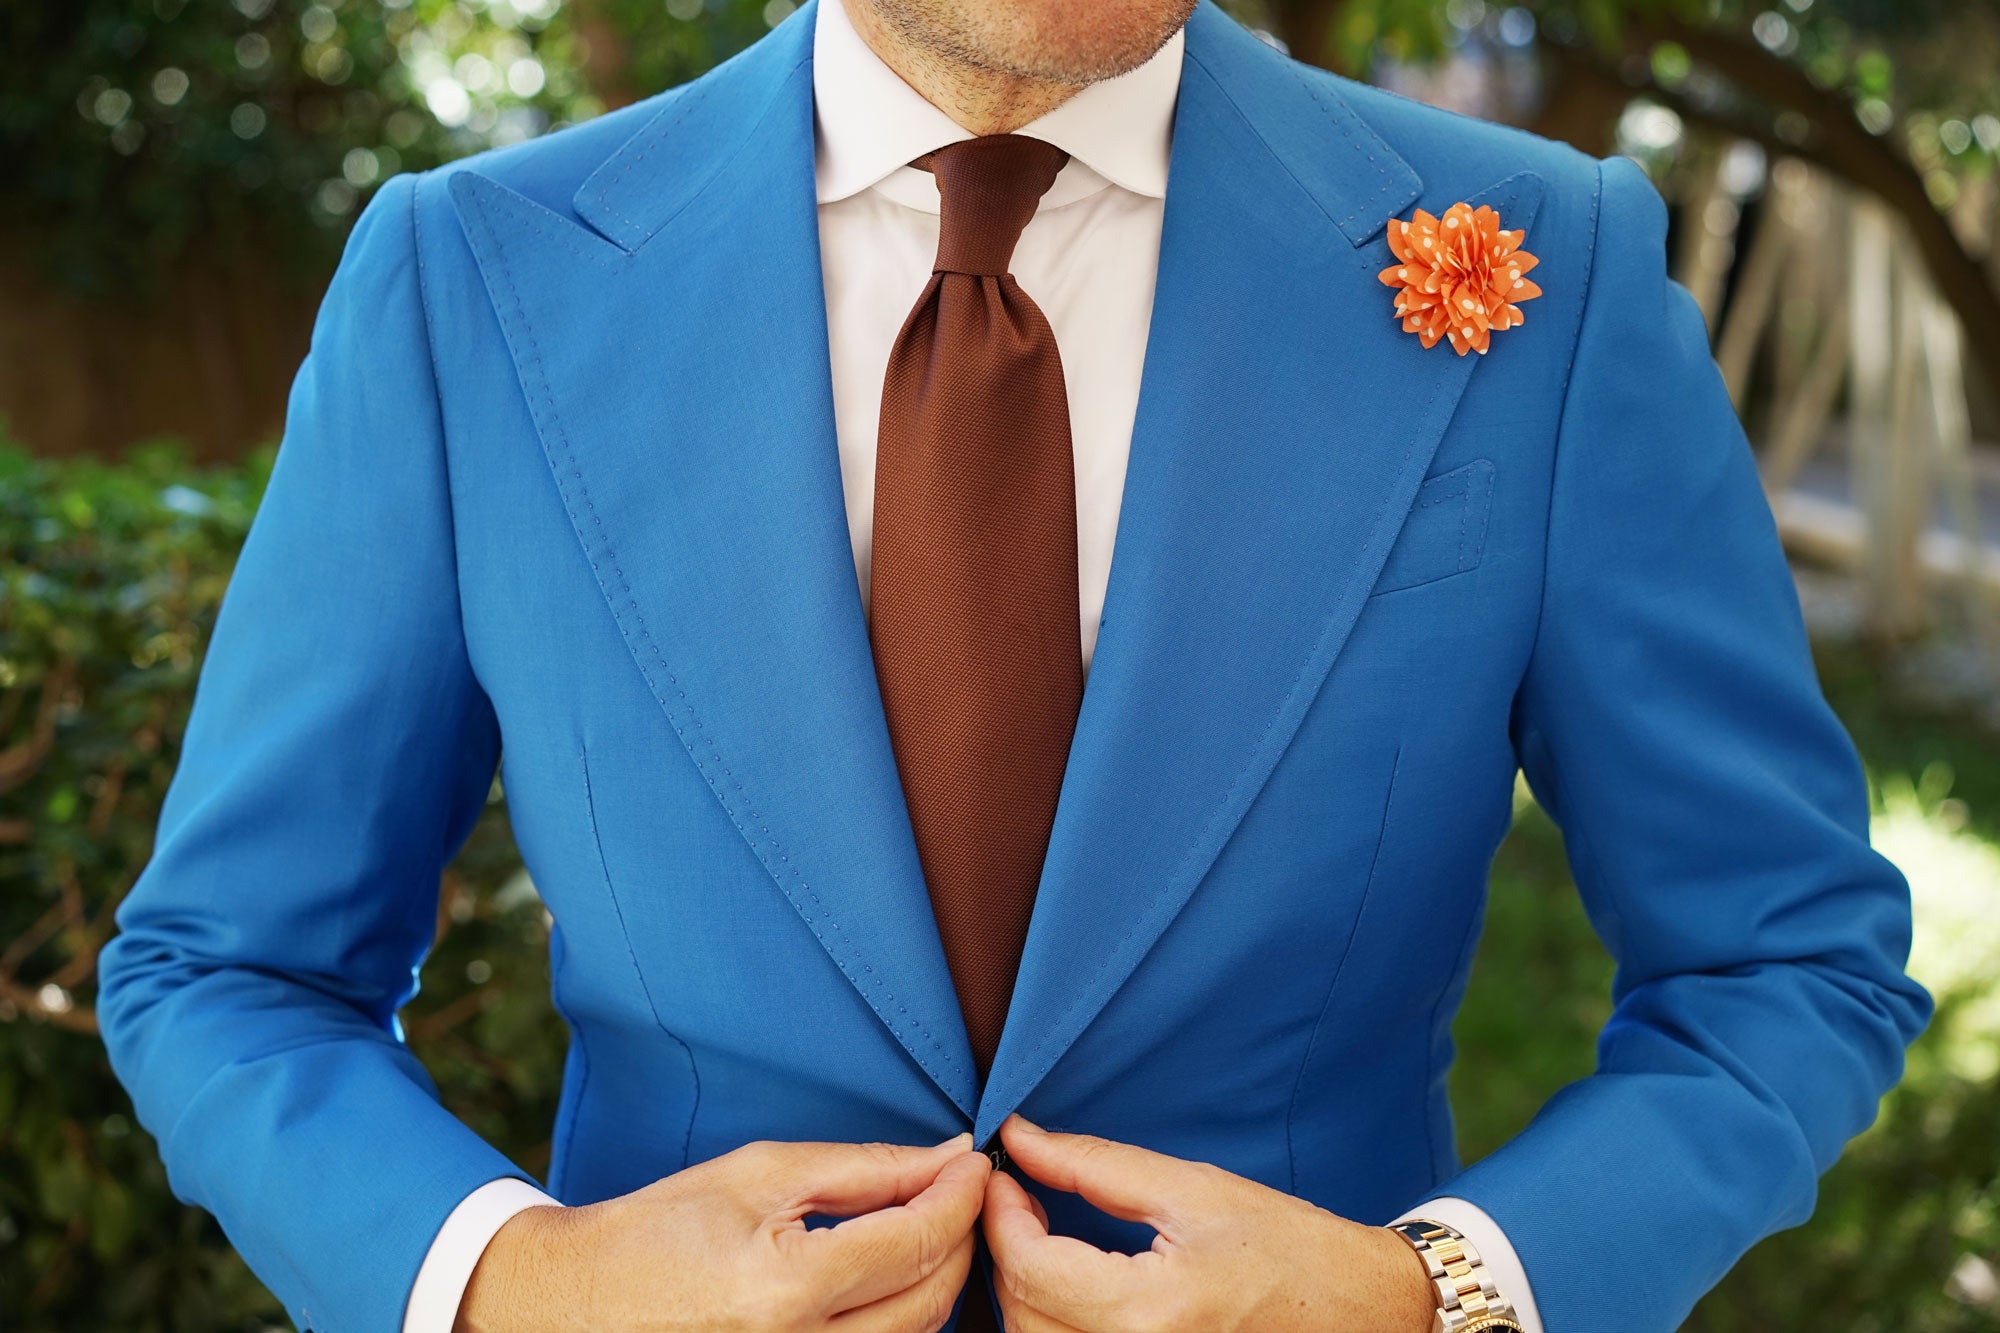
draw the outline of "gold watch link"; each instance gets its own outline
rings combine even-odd
[[[1458,1231],[1441,1223],[1419,1217],[1388,1227],[1416,1250],[1437,1290],[1438,1305],[1431,1333],[1490,1333],[1497,1330],[1523,1330],[1509,1301],[1497,1291],[1475,1247]]]

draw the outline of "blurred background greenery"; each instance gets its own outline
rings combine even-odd
[[[701,72],[789,15],[790,0],[74,0],[0,7],[0,466],[0,1328],[28,1330],[247,1330],[283,1326],[283,1314],[204,1214],[177,1204],[95,1037],[92,973],[115,906],[145,860],[212,618],[267,473],[288,384],[346,226],[383,178],[573,123]],[[1941,1000],[1938,1019],[1912,1052],[1909,1076],[1827,1179],[1814,1220],[1760,1244],[1699,1309],[1689,1329],[1930,1333],[2000,1329],[2000,655],[1992,607],[2000,578],[2000,266],[1992,239],[2000,216],[2000,7],[1991,0],[1532,0],[1241,0],[1226,7],[1292,54],[1402,92],[1643,162],[1671,202],[1674,271],[1702,303],[1799,576],[1823,681],[1870,769],[1876,841],[1911,878],[1919,923],[1912,970]],[[500,792],[441,887],[437,940],[406,1028],[455,1111],[533,1171],[544,1168],[565,1037],[546,1000],[546,916],[514,853]],[[1521,786],[1515,828],[1493,864],[1491,912],[1461,1019],[1453,1093],[1468,1160],[1504,1142],[1560,1084],[1590,1071],[1611,968],[1577,906],[1558,832]]]

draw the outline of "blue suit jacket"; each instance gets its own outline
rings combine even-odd
[[[1008,1111],[1210,1162],[1366,1222],[1447,1192],[1486,1208],[1517,1246],[1551,1333],[1665,1333],[1758,1237],[1809,1216],[1818,1175],[1872,1118],[1930,1004],[1906,975],[1908,886],[1870,843],[1862,765],[1820,691],[1773,519],[1690,298],[1664,275],[1664,206],[1637,167],[1412,103],[1290,61],[1203,0],[1188,27],[1153,319],[1103,621],[1002,1045],[981,1087],[930,912],[874,678],[837,470],[813,183],[810,3],[747,51],[691,83],[578,127],[383,186],[355,229],[297,381],[275,474],[224,605],[155,852],[102,959],[102,1021],[112,1057],[184,1198],[207,1208],[303,1328],[389,1333],[442,1218],[476,1185],[520,1170],[445,1110],[395,1024],[431,935],[438,874],[480,809],[498,759],[520,850],[553,915],[554,994],[572,1035],[548,1188],[573,1203],[617,1195],[758,1138],[986,1142]],[[1516,1140],[1461,1171],[1444,1087],[1457,1008],[1518,766],[1560,826],[1587,910],[1618,964],[1597,1073],[1561,1091]],[[1544,294],[1484,357],[1423,348],[1389,313],[1387,220],[1465,199],[1526,230]],[[1055,1229],[1135,1252],[1152,1232],[1038,1188]]]

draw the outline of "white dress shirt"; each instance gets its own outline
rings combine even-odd
[[[1153,302],[1173,121],[1185,39],[1178,31],[1151,60],[1122,76],[1091,85],[1017,132],[1048,141],[1071,154],[1017,243],[1010,272],[1051,323],[1063,364],[1075,462],[1083,664],[1087,673],[1105,593]],[[899,78],[860,37],[838,0],[819,0],[814,32],[815,176],[838,454],[863,606],[868,596],[877,433],[885,369],[892,343],[930,275],[939,235],[939,196],[932,173],[907,165],[926,151],[973,136]],[[473,1267],[499,1227],[525,1208],[558,1202],[532,1185],[509,1177],[481,1186],[451,1212],[425,1258],[407,1304],[403,1333],[449,1333]],[[1453,1227],[1473,1242],[1528,1333],[1543,1333],[1524,1272],[1499,1226],[1470,1201],[1446,1197],[1411,1212]]]

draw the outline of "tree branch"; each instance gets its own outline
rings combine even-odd
[[[1749,99],[1803,116],[1811,128],[1799,143],[1782,140],[1772,130],[1693,105],[1688,97],[1649,83],[1644,91],[1685,117],[1701,121],[1757,141],[1775,154],[1798,156],[1880,199],[1906,222],[1939,295],[1954,310],[1986,378],[2000,391],[2000,300],[1980,260],[1967,250],[1944,215],[1933,205],[1919,173],[1886,139],[1868,133],[1857,121],[1848,98],[1815,85],[1802,71],[1754,44],[1727,33],[1663,18],[1635,24],[1631,32],[1639,42],[1673,41],[1728,80]]]
[[[1800,143],[1781,139],[1772,127],[1693,102],[1688,96],[1650,80],[1631,85],[1584,44],[1558,43],[1539,33],[1540,49],[1556,58],[1568,74],[1627,99],[1642,94],[1674,109],[1683,118],[1758,142],[1774,155],[1798,156],[1856,187],[1874,194],[1905,221],[1936,289],[1958,318],[1984,378],[2000,393],[2000,297],[1980,258],[1968,250],[1931,200],[1919,173],[1888,140],[1868,133],[1856,120],[1852,103],[1843,94],[1819,87],[1800,69],[1732,30],[1702,27],[1664,14],[1629,17],[1625,31],[1629,52],[1643,57],[1656,42],[1673,41],[1726,80],[1747,101],[1802,116],[1810,128]],[[1297,57],[1329,68],[1337,58],[1333,37],[1345,0],[1268,0],[1272,21]],[[1589,104],[1577,83],[1556,83],[1557,94]],[[1578,144],[1593,153],[1602,152],[1602,144]]]

